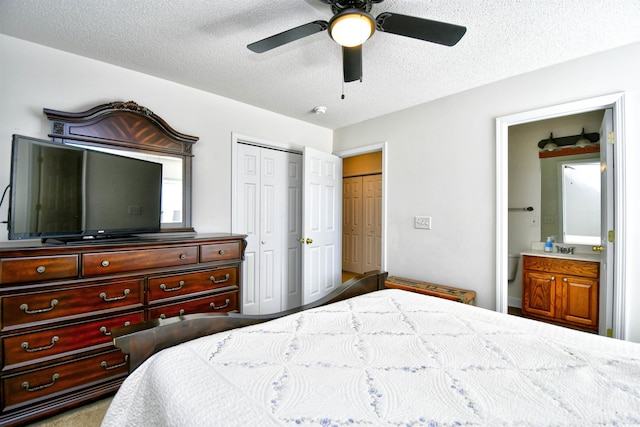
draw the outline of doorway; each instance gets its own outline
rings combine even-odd
[[[386,214],[387,210],[386,195],[386,185],[387,181],[386,170],[386,155],[387,143],[384,142],[337,152],[335,154],[343,159],[346,181],[355,176],[361,176],[364,182],[364,176],[368,176],[367,180],[370,194],[369,207],[375,211],[376,218],[369,222],[377,223],[377,226],[363,227],[363,231],[370,237],[370,242],[375,241],[375,244],[364,245],[369,252],[360,261],[350,265],[346,264],[344,258],[353,258],[350,244],[345,243],[345,220],[350,221],[343,209],[343,282],[362,272],[374,270],[386,271]],[[358,164],[357,159],[365,159],[363,163]],[[353,273],[349,270],[358,270]]]
[[[606,242],[608,250],[605,259],[607,264],[601,273],[607,285],[613,291],[610,317],[606,313],[604,318],[611,318],[610,323],[602,321],[600,325],[600,333],[624,339],[625,335],[624,290],[625,246],[625,236],[623,210],[625,198],[624,172],[622,158],[624,150],[624,93],[614,94],[501,117],[496,120],[497,131],[496,158],[496,311],[506,313],[508,308],[508,153],[509,127],[511,126],[597,110],[613,109],[613,126],[616,131],[606,145],[611,144],[610,151],[613,162],[616,166],[612,172],[615,185],[611,190],[614,201],[611,205],[616,238],[614,242]]]
[[[343,158],[343,173],[342,254],[342,271],[360,274],[380,269],[381,251],[382,243],[381,234],[382,226],[381,222],[382,198],[382,152],[377,152]]]

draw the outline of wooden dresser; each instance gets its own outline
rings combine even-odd
[[[151,319],[200,312],[238,310],[241,264],[246,244],[243,235],[212,234],[193,237],[153,239],[59,246],[0,244],[0,357],[3,363],[0,378],[0,425],[20,424],[115,392],[128,372],[128,358],[112,345],[110,334],[112,328]]]
[[[598,333],[599,266],[599,262],[523,255],[523,302],[522,311],[524,316],[559,324],[573,328]]]

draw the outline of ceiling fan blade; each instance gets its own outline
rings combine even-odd
[[[447,23],[394,13],[384,12],[377,16],[376,21],[378,30],[385,32],[449,46],[455,45],[463,36],[466,32],[466,27]]]
[[[324,21],[318,20],[291,29],[247,45],[247,48],[256,53],[262,53],[288,43],[325,30],[328,28],[328,22]]]
[[[362,45],[352,47],[342,47],[343,57],[343,72],[344,82],[350,82],[358,80],[362,78]]]

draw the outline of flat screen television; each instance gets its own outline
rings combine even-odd
[[[11,164],[9,216],[8,227],[10,240],[41,238],[43,242],[63,242],[82,241],[129,236],[160,231],[162,178],[162,164],[19,135],[13,135]]]

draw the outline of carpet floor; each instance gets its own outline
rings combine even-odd
[[[27,425],[27,427],[99,427],[108,407],[113,398],[109,397],[90,404],[84,405],[38,421]]]

